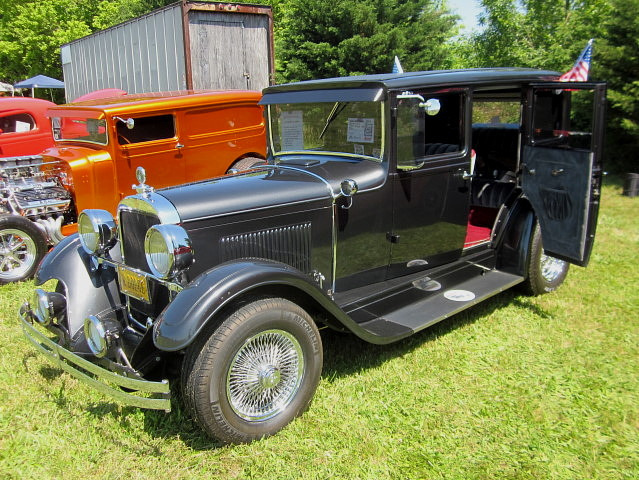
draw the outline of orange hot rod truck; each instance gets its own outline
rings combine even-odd
[[[186,183],[222,175],[231,170],[245,170],[262,161],[266,156],[265,129],[259,91],[188,91],[138,94],[50,107],[47,113],[52,125],[55,145],[31,161],[5,162],[0,163],[0,284],[26,279],[32,276],[40,260],[49,247],[77,230],[77,215],[83,209],[100,207],[114,213],[120,200],[134,192],[136,167],[142,166],[157,188]]]

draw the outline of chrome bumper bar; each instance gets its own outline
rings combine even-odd
[[[23,333],[30,342],[54,364],[74,377],[124,405],[133,406],[143,408],[170,411],[170,390],[168,380],[157,382],[130,378],[119,375],[89,361],[73,353],[61,346],[41,332],[32,323],[32,315],[28,303],[24,303],[20,309],[20,315]],[[108,384],[109,383],[134,391],[130,394]],[[155,397],[144,397],[136,393],[151,394]]]

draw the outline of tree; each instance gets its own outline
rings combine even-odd
[[[61,78],[60,45],[90,33],[89,23],[96,9],[98,0],[43,0],[18,3],[2,0],[2,8],[6,7],[0,21],[0,78],[12,83],[37,74],[43,74],[57,78]]]
[[[638,171],[636,156],[639,149],[639,0],[612,0],[613,11],[604,25],[606,32],[605,40],[598,45],[600,53],[598,62],[593,66],[596,73],[608,81],[608,97],[610,112],[608,116],[607,143],[607,152],[613,169],[619,171]]]
[[[0,79],[8,82],[13,83],[38,74],[42,74],[60,79],[62,75],[60,52],[61,45],[90,34],[97,29],[105,28],[142,14],[171,2],[170,0],[28,0],[21,2],[13,2],[6,0],[0,0]]]
[[[406,70],[417,70],[449,67],[449,47],[445,44],[456,32],[457,17],[449,13],[438,0],[336,0],[329,2],[322,0],[287,0],[281,4],[276,39],[277,71],[279,81],[294,81],[357,74],[380,73],[391,71],[393,57],[397,54]]]
[[[174,0],[104,0],[99,3],[97,12],[92,21],[92,27],[97,30],[105,29],[141,15],[174,2]]]
[[[543,68],[564,71],[569,69],[583,47],[590,38],[601,39],[605,34],[604,24],[610,13],[610,0],[569,0],[559,1],[537,0],[482,0],[483,11],[480,15],[480,24],[484,29],[472,37],[467,54],[468,66],[485,67],[508,66]]]

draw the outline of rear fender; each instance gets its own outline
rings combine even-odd
[[[154,343],[158,349],[166,351],[178,351],[188,346],[223,307],[253,290],[267,286],[291,288],[302,292],[313,299],[325,309],[337,315],[344,315],[317,285],[310,276],[286,264],[260,259],[227,262],[205,272],[179,293],[160,315],[154,327]]]
[[[36,273],[35,278],[36,285],[40,285],[49,280],[57,280],[64,285],[66,301],[66,312],[70,337],[75,338],[77,333],[83,328],[85,318],[91,314],[97,314],[105,310],[119,308],[123,303],[118,290],[115,269],[104,265],[96,268],[91,256],[86,253],[80,243],[79,236],[75,234],[64,239],[45,256]],[[113,255],[119,258],[119,249],[117,245],[111,250]]]
[[[501,225],[495,236],[495,245],[497,253],[497,268],[502,271],[526,277],[528,273],[528,261],[530,241],[535,222],[535,214],[529,202],[525,199],[520,197],[509,206],[504,205],[499,214],[498,225]]]

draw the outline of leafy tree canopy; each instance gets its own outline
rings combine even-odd
[[[608,118],[608,158],[612,159],[617,170],[638,171],[636,156],[639,149],[639,0],[612,0],[613,11],[605,23],[606,34],[604,40],[597,45],[600,53],[594,66],[598,74],[608,82],[608,99],[610,107]]]
[[[24,0],[20,2],[0,0],[0,76],[0,80],[13,83],[38,74],[42,74],[61,79],[60,46],[64,44],[87,35],[98,29],[106,28],[171,2],[166,0]]]
[[[542,68],[564,71],[571,67],[578,54],[590,38],[600,39],[605,36],[605,20],[610,16],[610,0],[569,0],[559,1],[537,0],[481,0],[483,10],[479,20],[484,29],[473,36],[465,56],[469,66],[485,67],[506,66],[514,66]]]
[[[288,0],[283,2],[276,39],[277,69],[279,80],[292,81],[358,74],[389,72],[392,66],[392,58],[397,54],[406,70],[424,70],[450,67],[447,41],[456,34],[457,17],[449,13],[441,2],[434,0],[336,0],[329,2],[322,0]]]

